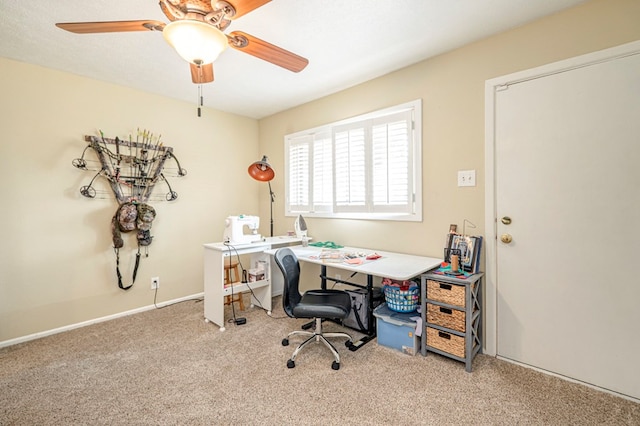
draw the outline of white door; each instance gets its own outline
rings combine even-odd
[[[495,92],[495,207],[497,243],[495,247],[496,333],[496,351],[499,356],[640,399],[640,54],[633,54],[507,85]],[[500,241],[503,235],[511,235],[511,243]],[[510,224],[503,223],[503,216],[512,219]]]

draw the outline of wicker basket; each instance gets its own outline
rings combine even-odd
[[[436,305],[427,302],[427,322],[433,324],[437,325],[465,333],[465,312]]]
[[[389,309],[394,310],[392,311],[407,313],[416,311],[418,306],[419,298],[419,287],[415,284],[406,289],[394,286],[384,286],[385,300]]]
[[[448,353],[452,354],[460,358],[465,358],[465,338],[463,337],[448,333],[429,327],[427,327],[427,338],[426,343],[427,345]]]
[[[465,305],[465,286],[430,280],[427,280],[427,298],[433,300],[445,303],[452,305],[464,307]]]

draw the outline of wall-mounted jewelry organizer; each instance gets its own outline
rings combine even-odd
[[[186,177],[186,170],[182,168],[171,147],[164,146],[158,137],[147,131],[139,131],[134,142],[131,137],[127,140],[105,138],[101,131],[99,136],[85,136],[86,146],[81,157],[71,161],[74,167],[83,170],[96,172],[89,184],[80,188],[81,195],[88,198],[109,198],[108,190],[96,189],[93,184],[99,176],[107,180],[119,206],[111,222],[114,247],[116,255],[116,270],[119,288],[126,290],[132,287],[135,280],[140,259],[140,249],[144,246],[146,258],[153,238],[150,233],[151,224],[157,213],[147,202],[152,201],[174,201],[179,197],[169,184],[167,177]],[[125,245],[120,232],[137,231],[138,248],[132,282],[129,286],[124,286],[119,268],[119,249]],[[165,182],[168,188],[167,194],[153,194],[157,182]],[[172,167],[166,166],[167,160],[172,160],[176,164]],[[96,159],[86,159],[86,155],[93,152]]]

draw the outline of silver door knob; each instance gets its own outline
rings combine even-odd
[[[500,238],[500,239],[503,243],[507,244],[511,243],[513,239],[511,235],[509,234],[502,234]]]

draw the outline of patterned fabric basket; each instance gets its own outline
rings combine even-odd
[[[384,288],[385,299],[388,307],[393,311],[405,313],[413,312],[417,310],[419,298],[419,286],[412,284],[410,287],[406,288],[385,285]]]

